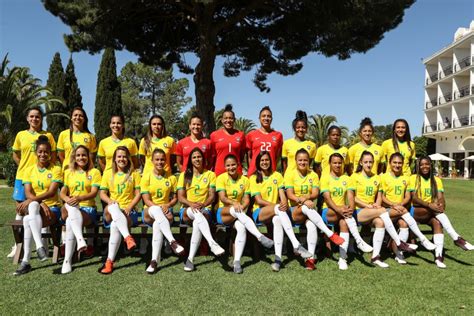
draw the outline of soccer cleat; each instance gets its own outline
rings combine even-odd
[[[172,250],[176,255],[180,256],[184,255],[184,248],[175,240],[173,240],[170,244],[170,246]]]
[[[279,261],[275,261],[275,262],[271,264],[271,267],[272,271],[277,272],[279,272],[281,267],[281,262]]]
[[[339,246],[343,244],[345,240],[336,233],[332,233],[334,234],[330,237],[329,238],[334,244]]]
[[[389,266],[389,265],[382,261],[380,257],[381,256],[377,256],[372,258],[371,257],[371,262],[372,264],[381,268],[388,268]]]
[[[23,262],[20,263],[20,267],[15,271],[13,275],[17,276],[25,274],[31,271],[31,265],[29,263],[21,261]]]
[[[405,259],[402,253],[401,252],[397,252],[399,253],[396,253],[395,258],[394,258],[396,262],[402,265],[406,265],[408,263],[405,260]]]
[[[139,254],[144,255],[145,255],[147,251],[148,241],[147,239],[143,238],[142,237],[140,244],[139,250]]]
[[[126,244],[127,250],[130,251],[131,251],[137,247],[136,243],[134,239],[131,235],[129,235],[124,239]]]
[[[357,243],[357,247],[363,252],[368,253],[373,251],[373,248],[363,240],[362,239],[358,242]]]
[[[298,247],[293,249],[295,255],[298,255],[305,259],[312,257],[313,255],[300,244]]]
[[[442,256],[438,256],[437,258],[436,256],[435,263],[438,268],[445,269],[447,267],[444,263],[444,257]]]
[[[430,251],[434,250],[436,249],[436,245],[431,242],[426,238],[425,239],[421,241],[421,243],[425,249],[429,250]]]
[[[156,273],[158,269],[158,265],[156,260],[152,260],[146,270],[146,271],[148,274],[152,274]]]
[[[40,261],[42,261],[42,262],[47,260],[48,258],[48,256],[45,248],[43,247],[41,247],[37,249],[37,256]]]
[[[107,259],[105,263],[103,268],[100,271],[101,274],[111,274],[113,272],[113,268],[114,262],[112,260],[108,259]]]
[[[311,258],[306,259],[305,262],[305,269],[311,271],[315,270],[316,259],[315,259],[311,257]]]
[[[188,259],[187,259],[185,264],[184,267],[184,271],[189,272],[193,271],[195,270],[193,262],[192,262]]]
[[[348,268],[347,260],[342,258],[339,258],[338,263],[339,270],[347,270]]]
[[[405,242],[401,241],[400,245],[399,245],[396,247],[400,250],[398,251],[404,251],[410,253],[415,253],[418,246],[414,244],[409,244]]]
[[[63,274],[65,274],[70,273],[72,270],[72,266],[70,262],[66,260],[65,259],[62,265],[61,272]]]
[[[233,266],[234,273],[238,274],[242,274],[243,272],[243,270],[241,266],[240,261],[234,261],[234,268]]]
[[[210,247],[211,252],[216,256],[220,256],[224,254],[225,252],[225,250],[217,243],[213,243],[209,245]]]
[[[262,235],[258,240],[262,245],[264,247],[268,249],[273,247],[274,245],[274,244],[273,240],[270,239],[264,235]]]
[[[474,246],[461,237],[459,236],[457,240],[454,241],[454,244],[462,249],[466,251],[469,251],[474,250]]]
[[[16,243],[13,247],[12,245],[11,251],[7,256],[7,258],[13,258],[15,256],[16,252]]]
[[[77,251],[80,252],[85,251],[88,246],[87,246],[86,242],[82,239],[81,241],[77,243]]]
[[[90,246],[88,245],[83,252],[85,258],[92,258],[94,256],[94,252],[95,252],[94,246]]]

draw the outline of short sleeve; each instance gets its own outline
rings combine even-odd
[[[64,144],[65,132],[63,132],[65,131],[61,132],[58,138],[57,146],[57,150],[60,151],[64,151]]]
[[[282,151],[282,155],[281,153],[282,159],[287,159],[288,153],[288,142],[286,141],[283,142]]]
[[[183,156],[183,152],[182,143],[183,139],[181,139],[176,145],[175,151],[175,155],[178,156],[182,157]]]
[[[171,192],[176,192],[177,190],[177,180],[175,176],[171,176],[170,178],[171,186]]]
[[[354,163],[355,150],[354,146],[356,145],[351,146],[348,150],[348,155],[349,163],[355,164]]]
[[[245,140],[246,148],[247,152],[249,150],[252,150],[252,142],[251,140],[252,136],[252,132],[251,132],[245,136]]]
[[[51,149],[53,152],[56,151],[56,142],[53,135],[49,132],[47,132],[46,136],[47,136],[51,146]]]
[[[317,150],[316,144],[312,142],[311,145],[311,150],[309,154],[310,155],[310,159],[313,159],[314,160],[316,156]]]
[[[321,164],[320,163],[322,162],[322,158],[324,147],[325,146],[323,146],[319,147],[316,151],[316,155],[314,159],[315,163]]]
[[[280,173],[276,173],[276,175],[277,185],[279,189],[284,189],[285,185],[284,186],[284,181],[283,177]]]
[[[101,176],[100,172],[96,169],[92,169],[91,171],[93,171],[92,177],[92,181],[91,186],[94,187],[100,187],[101,181]]]
[[[138,171],[134,171],[132,175],[134,188],[135,190],[138,189],[139,191],[140,187],[141,177],[139,172]]]
[[[64,171],[63,176],[63,183],[65,187],[69,187],[69,183],[68,179],[69,179],[70,172],[68,169]]]
[[[138,149],[136,143],[133,139],[129,139],[130,141],[130,147],[129,145],[130,155],[133,156],[137,156],[138,154]]]
[[[437,186],[438,192],[443,192],[444,194],[444,187],[442,181],[439,177],[435,177],[435,179]]]
[[[355,183],[356,184],[351,177],[347,177],[347,190],[356,191],[356,187]]]
[[[177,184],[177,190],[185,189],[184,188],[184,181],[185,173],[183,172],[181,173],[180,173]]]
[[[174,155],[176,154],[176,150],[177,146],[175,141],[174,140],[173,138],[171,141],[171,145],[170,154]]]
[[[321,178],[320,185],[320,192],[321,194],[325,192],[329,192],[329,178],[326,176],[325,176]]]
[[[344,161],[345,165],[349,165],[350,163],[350,161],[349,156],[347,148],[346,151],[347,149]]]
[[[416,179],[416,175],[411,175],[413,176],[410,176],[407,188],[407,191],[412,192],[416,191],[415,190]]]
[[[284,181],[285,188],[294,188],[294,181],[292,172],[290,171],[285,174]]]
[[[146,155],[145,148],[145,141],[143,137],[140,141],[139,147],[138,154],[144,156]]]
[[[250,182],[250,187],[251,195],[252,197],[260,194],[260,187],[258,183],[256,181],[256,176],[254,175],[252,175],[249,180]]]
[[[216,180],[216,192],[225,191],[226,187],[225,189],[225,174],[222,174],[218,176]]]
[[[31,168],[27,168],[25,171],[22,181],[23,184],[31,184],[32,182],[32,181],[31,177],[33,172],[32,172]]]
[[[21,132],[19,132],[18,134],[17,132],[16,138],[15,136],[14,142],[12,146],[12,150],[15,151],[21,151]]]
[[[216,176],[214,172],[209,172],[209,178],[208,176],[209,186],[211,188],[216,188]]]
[[[92,153],[96,153],[98,151],[96,138],[95,135],[91,134],[90,135],[91,139],[90,152]]]
[[[381,176],[380,181],[380,186],[379,190],[382,192],[385,192],[387,189],[387,184],[384,176]]]
[[[107,171],[103,174],[101,181],[100,189],[103,190],[109,190],[109,183],[108,179],[110,179],[110,173],[111,172]]]
[[[244,187],[245,191],[244,192],[245,194],[249,194],[249,195],[251,194],[250,187],[250,183],[249,179],[245,177],[244,180]]]
[[[386,155],[389,151],[388,149],[388,145],[387,141],[384,141],[382,144],[382,156],[381,161],[382,163],[386,163],[387,162],[387,158]]]
[[[106,139],[102,139],[104,140],[101,140],[98,147],[97,156],[100,157],[105,157],[105,148],[104,143]]]
[[[316,173],[312,172],[312,188],[319,188],[320,184],[318,175]]]
[[[52,182],[62,183],[63,181],[62,171],[61,167],[57,166],[55,166],[52,171]]]
[[[149,194],[149,187],[150,183],[149,176],[148,174],[144,174],[141,179],[140,186],[141,195],[142,194]]]

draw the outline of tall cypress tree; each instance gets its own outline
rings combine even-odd
[[[98,75],[95,109],[94,120],[94,127],[97,140],[100,141],[110,135],[109,123],[112,115],[123,115],[121,95],[121,87],[117,78],[115,53],[113,49],[108,48],[104,51]]]
[[[65,75],[59,51],[54,56],[53,60],[50,66],[48,75],[47,86],[52,92],[54,96],[63,98],[64,94],[65,80]],[[47,115],[46,119],[47,123],[47,128],[56,138],[61,131],[69,127],[69,121],[66,117],[54,115]],[[67,107],[56,102],[50,109],[47,109],[47,113],[63,113],[68,114]]]
[[[75,107],[83,107],[81,93],[75,73],[75,69],[73,61],[71,56],[69,59],[67,67],[66,66],[65,77],[64,98],[68,112]]]

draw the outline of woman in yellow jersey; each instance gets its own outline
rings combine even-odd
[[[26,204],[26,211],[19,214],[23,217],[24,237],[24,253],[22,261],[19,267],[14,274],[19,275],[27,273],[31,270],[30,262],[32,239],[35,241],[38,260],[43,261],[47,259],[47,251],[41,237],[41,230],[43,226],[49,226],[57,222],[60,218],[60,203],[57,192],[59,184],[62,180],[62,176],[60,167],[54,165],[51,161],[52,152],[48,137],[40,135],[35,143],[35,153],[37,157],[37,163],[33,166],[28,167],[25,171],[23,182],[27,199],[23,202]]]
[[[113,157],[112,169],[107,171],[103,174],[100,189],[100,199],[108,205],[104,209],[104,228],[110,228],[110,234],[107,259],[104,266],[100,271],[103,274],[109,274],[113,272],[114,261],[121,241],[121,236],[123,236],[128,252],[136,247],[135,241],[129,231],[129,227],[138,225],[139,214],[135,208],[141,199],[140,190],[140,173],[134,169],[129,150],[123,146],[118,146],[115,151]]]
[[[355,239],[358,248],[364,252],[370,252],[374,249],[362,239],[359,233],[356,221],[352,216],[355,209],[355,203],[354,194],[355,188],[350,177],[344,173],[344,157],[339,153],[334,153],[329,156],[329,173],[323,175],[321,179],[321,192],[324,198],[324,202],[322,212],[322,218],[326,224],[338,224],[340,229],[340,236],[344,241],[339,248],[340,257],[338,261],[339,270],[347,270],[347,252],[350,238],[349,231]]]
[[[374,128],[371,118],[366,117],[360,122],[360,126],[358,132],[360,140],[358,143],[350,147],[348,151],[349,167],[348,173],[351,174],[358,168],[361,155],[365,151],[369,152],[373,155],[372,174],[378,174],[381,172],[382,166],[380,162],[383,157],[382,147],[373,142]]]
[[[351,177],[353,183],[355,187],[355,201],[356,209],[354,214],[358,223],[365,225],[370,225],[375,226],[375,231],[373,235],[373,250],[371,262],[375,265],[384,268],[389,268],[388,264],[384,263],[379,256],[386,230],[399,249],[403,251],[413,252],[416,247],[412,246],[414,249],[410,248],[410,245],[401,241],[390,218],[390,215],[382,205],[382,197],[378,193],[380,186],[380,176],[373,172],[374,157],[372,153],[364,150],[360,156],[357,168]]]
[[[170,224],[173,220],[173,216],[172,207],[177,203],[176,188],[176,177],[172,175],[168,175],[165,170],[166,164],[166,154],[161,148],[154,148],[151,158],[154,168],[149,172],[143,174],[140,186],[142,196],[145,207],[143,214],[144,222],[152,226],[153,230],[152,241],[152,254],[150,263],[146,270],[147,273],[152,274],[157,271],[160,260],[160,254],[164,236],[170,244],[171,248],[176,255],[184,255],[184,249],[174,238],[171,231]]]
[[[111,169],[112,167],[112,158],[116,148],[119,146],[124,146],[128,148],[130,152],[132,161],[135,169],[139,166],[137,157],[138,151],[136,143],[133,139],[125,136],[125,123],[123,115],[112,115],[110,122],[111,136],[108,137],[100,141],[97,154],[98,158],[99,165],[103,173]]]
[[[409,177],[403,175],[404,156],[397,152],[391,155],[389,159],[390,171],[381,176],[381,189],[378,191],[382,198],[383,206],[389,208],[389,214],[392,219],[397,221],[399,226],[399,239],[405,243],[409,237],[409,229],[419,238],[423,246],[428,250],[433,250],[437,247],[427,239],[421,232],[415,220],[406,208],[410,204],[411,196],[407,189],[409,181]],[[397,249],[394,244],[392,248],[395,253],[395,260],[400,264],[406,264],[403,253]]]
[[[86,251],[86,255],[92,255],[93,251],[92,242],[91,238],[88,239],[88,244],[85,242],[82,231],[84,227],[95,225],[97,218],[95,199],[100,187],[101,179],[101,175],[99,170],[93,168],[93,164],[90,160],[90,154],[88,148],[82,145],[78,145],[72,152],[68,168],[64,174],[64,185],[61,190],[60,197],[65,203],[62,209],[62,218],[66,220],[66,231],[65,254],[61,272],[64,274],[72,271],[72,257],[77,240],[77,251]]]
[[[275,261],[271,266],[273,271],[278,272],[281,266],[281,262],[284,233],[285,232],[293,245],[294,253],[301,256],[306,259],[314,256],[302,246],[296,237],[294,233],[291,221],[287,213],[289,211],[288,200],[285,193],[283,177],[279,172],[273,171],[272,164],[271,153],[267,151],[262,151],[256,157],[255,163],[256,167],[256,171],[250,178],[250,184],[251,194],[255,201],[255,204],[252,216],[256,224],[263,223],[267,225],[273,222],[273,236],[275,251]]]
[[[178,200],[183,206],[180,211],[180,220],[186,223],[192,223],[193,228],[191,237],[189,254],[184,267],[185,271],[189,272],[194,270],[193,260],[201,241],[202,235],[207,241],[211,250],[216,256],[220,256],[225,252],[213,238],[211,234],[208,221],[210,220],[210,209],[216,197],[216,178],[214,172],[205,169],[206,160],[203,153],[199,147],[195,147],[189,154],[188,162],[184,172],[180,174],[177,185],[178,195]]]
[[[308,152],[310,160],[309,163],[311,165],[316,155],[316,144],[312,141],[305,139],[308,127],[307,114],[303,111],[299,110],[296,112],[296,116],[292,123],[293,131],[294,129],[295,134],[294,138],[288,139],[284,141],[281,155],[283,170],[284,175],[287,169],[290,170],[296,170],[296,165],[295,160],[296,152],[300,149],[304,149]]]
[[[435,262],[438,268],[446,268],[443,256],[444,239],[443,228],[453,240],[455,245],[466,251],[470,250],[474,250],[474,246],[469,243],[456,232],[445,212],[446,206],[444,195],[444,190],[442,182],[440,178],[434,176],[433,172],[431,159],[428,156],[420,157],[417,163],[417,173],[410,178],[408,191],[412,194],[412,206],[410,211],[415,220],[422,223],[431,225],[433,228],[433,241],[436,246],[435,253]]]
[[[329,158],[332,154],[337,153],[343,157],[342,166],[344,174],[349,167],[348,149],[340,144],[341,138],[341,129],[337,126],[333,125],[328,128],[327,136],[328,138],[328,143],[318,148],[315,159],[315,169],[319,176],[327,175],[330,173]]]
[[[226,172],[218,176],[216,182],[216,188],[219,198],[219,204],[216,216],[219,224],[231,225],[233,223],[237,233],[235,239],[234,261],[233,265],[234,273],[239,274],[243,272],[240,261],[246,242],[246,230],[257,238],[260,243],[266,248],[273,248],[273,241],[261,233],[257,228],[255,224],[250,217],[245,214],[250,202],[250,184],[248,178],[242,175],[238,171],[238,159],[234,154],[228,154],[224,160],[224,165]]]
[[[88,130],[88,118],[86,113],[82,107],[74,107],[71,112],[71,119],[70,128],[61,132],[58,138],[57,150],[58,152],[58,157],[62,165],[63,170],[67,169],[73,149],[79,145],[83,145],[89,149],[91,155],[90,160],[95,161],[97,150],[97,145],[95,136]]]
[[[165,169],[168,175],[170,174],[175,161],[175,142],[173,138],[167,135],[167,133],[164,119],[159,115],[154,115],[149,119],[148,130],[145,136],[140,141],[139,150],[140,160],[143,167],[143,173],[153,170],[153,165],[151,156],[155,148],[159,148],[166,154],[166,164]]]
[[[29,125],[29,129],[19,132],[16,136],[12,148],[14,161],[18,167],[15,179],[14,189],[12,197],[16,202],[17,213],[15,219],[20,221],[23,217],[19,214],[26,212],[27,204],[22,202],[26,200],[24,187],[22,182],[26,169],[36,164],[37,160],[35,153],[35,143],[39,136],[42,135],[46,135],[52,148],[51,161],[54,164],[56,156],[56,144],[53,135],[50,133],[42,130],[43,113],[40,107],[31,107],[27,112],[26,119]],[[12,258],[16,252],[16,245],[14,245],[11,252],[6,256]]]
[[[400,153],[404,157],[403,164],[403,175],[408,176],[412,175],[411,164],[416,158],[415,143],[411,141],[411,137],[408,122],[404,119],[398,119],[393,123],[392,134],[392,138],[384,141],[382,144],[382,149],[384,154],[382,162],[386,164],[386,173],[390,172],[391,165],[388,161],[392,154],[396,152]]]
[[[317,228],[327,235],[331,241],[337,245],[341,245],[344,241],[339,235],[331,231],[326,225],[316,209],[316,203],[313,201],[319,197],[319,179],[317,174],[310,169],[310,157],[308,153],[305,149],[299,149],[296,153],[296,169],[289,171],[285,174],[284,180],[287,194],[292,210],[292,218],[295,223],[300,224],[305,223],[307,230],[307,238],[308,250],[312,256],[305,261],[306,269],[311,270],[315,269],[316,258],[314,258],[317,241]]]

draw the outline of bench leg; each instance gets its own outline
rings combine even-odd
[[[50,229],[51,233],[51,237],[53,245],[53,250],[52,263],[56,264],[58,261],[60,250],[60,244],[61,246],[60,239],[62,229],[61,226],[51,226]]]
[[[20,257],[22,256],[23,252],[23,229],[17,226],[12,226],[12,227],[14,238],[16,245],[16,252],[13,258],[13,264],[17,265],[20,261]]]

